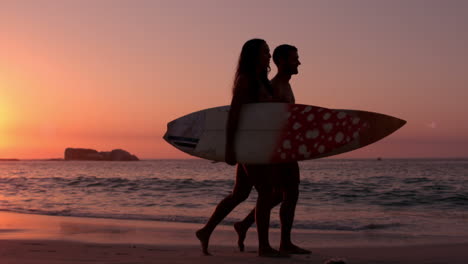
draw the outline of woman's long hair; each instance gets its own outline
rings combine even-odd
[[[263,73],[262,71],[258,77],[257,74],[257,69],[260,59],[260,52],[262,45],[266,44],[266,41],[262,39],[251,39],[244,44],[242,48],[238,63],[237,68],[234,79],[233,88],[233,95],[239,92],[239,80],[243,77],[247,79],[249,84],[249,93],[257,97],[259,90],[259,86],[257,82],[259,80],[268,90],[272,91],[270,83],[267,76],[270,69],[269,66]]]

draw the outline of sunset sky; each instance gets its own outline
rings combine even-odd
[[[265,38],[272,50],[278,45],[287,43],[297,46],[302,64],[291,82],[298,103],[332,108],[365,110],[392,115],[407,120],[408,124],[391,136],[366,148],[339,156],[343,158],[384,157],[468,157],[468,63],[468,1],[406,1],[258,1],[246,0],[152,1],[83,0],[81,1],[12,1],[0,2],[0,158],[34,159],[63,157],[65,147],[80,147],[107,150],[122,148],[142,158],[190,158],[162,140],[167,122],[193,111],[230,104],[232,82],[237,60],[243,43],[252,38]],[[271,78],[277,72],[272,62]]]

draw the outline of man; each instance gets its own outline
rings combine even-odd
[[[280,213],[281,227],[281,235],[280,252],[286,254],[310,254],[311,252],[294,245],[291,240],[291,231],[294,219],[294,214],[299,192],[299,169],[297,161],[292,163],[278,164],[273,165],[274,171],[272,176],[275,188],[275,197],[272,201],[272,208],[281,203]],[[274,97],[273,102],[295,103],[295,99],[289,82],[292,76],[298,74],[298,67],[300,64],[297,47],[285,44],[277,47],[273,53],[273,60],[279,70],[271,81]],[[235,223],[234,227],[238,235],[238,245],[240,250],[244,252],[244,241],[248,230],[255,220],[255,208],[251,212],[243,221]]]

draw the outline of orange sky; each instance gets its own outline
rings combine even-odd
[[[45,158],[62,157],[65,147],[83,147],[104,150],[123,148],[142,158],[189,158],[163,141],[166,123],[182,115],[205,108],[229,104],[230,88],[241,45],[250,38],[258,37],[266,39],[272,49],[279,44],[288,43],[298,46],[301,62],[300,73],[291,80],[298,103],[335,108],[357,109],[384,113],[406,119],[409,123],[399,131],[382,141],[365,148],[338,157],[468,157],[468,105],[464,102],[468,96],[468,66],[467,1],[353,1],[337,4],[324,1],[238,1],[150,1],[35,1],[4,1],[0,5],[0,148],[0,158]],[[270,77],[276,73],[273,67]]]

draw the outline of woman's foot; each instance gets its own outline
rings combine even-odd
[[[203,254],[207,256],[208,256],[212,255],[208,252],[208,246],[209,242],[210,234],[206,233],[207,232],[202,229],[201,229],[196,232],[196,236],[200,241],[202,249]]]
[[[259,249],[258,253],[259,257],[280,258],[286,258],[290,257],[289,254],[282,252],[281,252],[270,247],[266,247],[268,248],[263,248]]]
[[[244,252],[244,243],[248,229],[245,229],[242,224],[242,222],[236,222],[234,225],[235,231],[237,232],[238,238],[238,246],[240,251],[243,252]]]
[[[280,248],[280,252],[282,252],[288,254],[311,254],[311,251],[301,248],[291,243],[292,244],[284,245],[286,246],[281,245]]]

